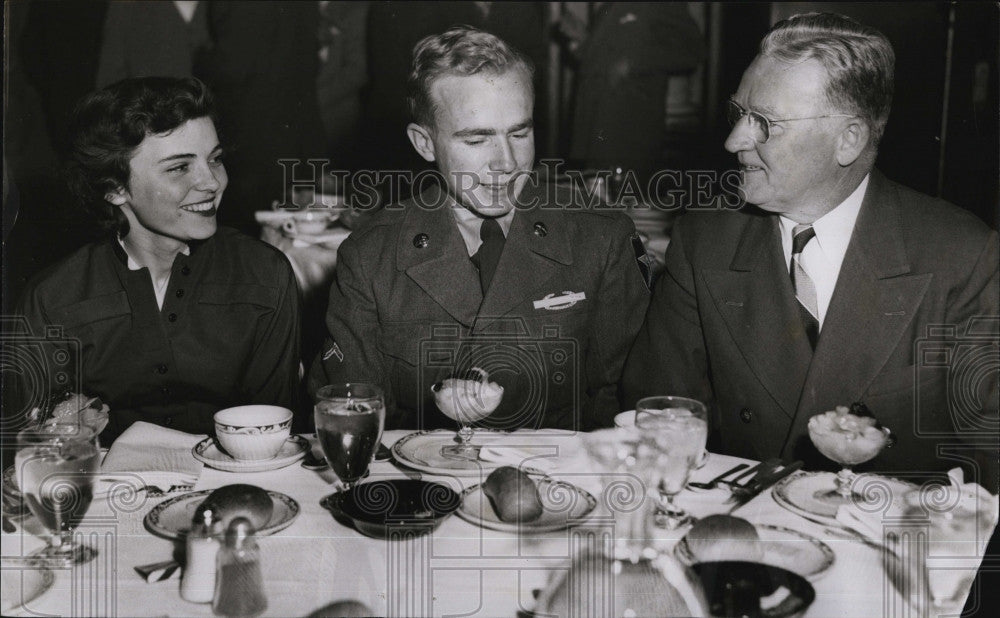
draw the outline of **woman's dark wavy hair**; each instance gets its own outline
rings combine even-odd
[[[135,151],[147,136],[168,133],[189,120],[205,117],[215,119],[213,98],[206,85],[194,78],[143,77],[125,79],[89,94],[80,101],[73,113],[70,129],[70,142],[65,171],[69,188],[83,206],[91,210],[102,227],[115,232],[121,237],[128,233],[128,223],[120,209],[106,200],[108,193],[130,186],[130,161]]]

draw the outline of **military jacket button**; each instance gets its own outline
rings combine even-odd
[[[429,245],[429,236],[424,233],[420,233],[415,236],[414,237],[412,242],[415,247],[420,249],[425,248]]]
[[[752,411],[748,408],[742,408],[739,413],[740,420],[745,423],[749,423],[752,421],[753,415]]]
[[[533,230],[534,234],[540,237],[545,237],[547,234],[547,226],[542,222],[535,222],[533,226]]]

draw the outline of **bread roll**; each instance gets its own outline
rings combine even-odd
[[[212,510],[216,518],[221,519],[223,527],[228,527],[231,520],[237,517],[246,517],[253,525],[255,530],[259,530],[267,525],[272,515],[274,506],[272,500],[266,491],[256,486],[244,484],[232,484],[217,489],[210,493],[197,508],[194,515],[194,522],[201,522],[203,518],[203,512],[208,509]]]
[[[755,562],[763,559],[763,550],[757,530],[751,523],[744,519],[727,515],[719,514],[703,518],[696,522],[686,536],[685,541],[691,553],[698,562],[737,560]]]
[[[493,471],[483,484],[483,491],[489,499],[500,520],[507,522],[530,522],[539,519],[544,511],[538,489],[533,480],[527,474],[520,470],[509,466],[503,466]]]

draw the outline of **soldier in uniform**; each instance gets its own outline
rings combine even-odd
[[[625,357],[647,307],[650,285],[643,250],[630,219],[618,211],[573,207],[569,194],[558,194],[531,174],[534,158],[532,64],[496,36],[466,26],[422,39],[415,49],[408,101],[414,120],[406,129],[415,151],[438,168],[440,183],[377,215],[370,225],[352,234],[341,246],[326,319],[329,336],[309,375],[310,393],[327,383],[365,381],[381,384],[387,396],[386,428],[455,427],[435,406],[431,388],[439,380],[477,366],[505,389],[502,402],[485,424],[497,427],[548,427],[583,429],[609,425],[620,408],[616,391]]]

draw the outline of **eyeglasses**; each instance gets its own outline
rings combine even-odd
[[[802,120],[829,118],[847,118],[856,117],[856,115],[844,114],[832,114],[798,118],[770,119],[758,112],[745,109],[731,99],[727,102],[727,119],[731,128],[746,116],[750,126],[754,130],[753,137],[756,142],[762,144],[767,142],[770,136],[772,125],[777,123]]]

